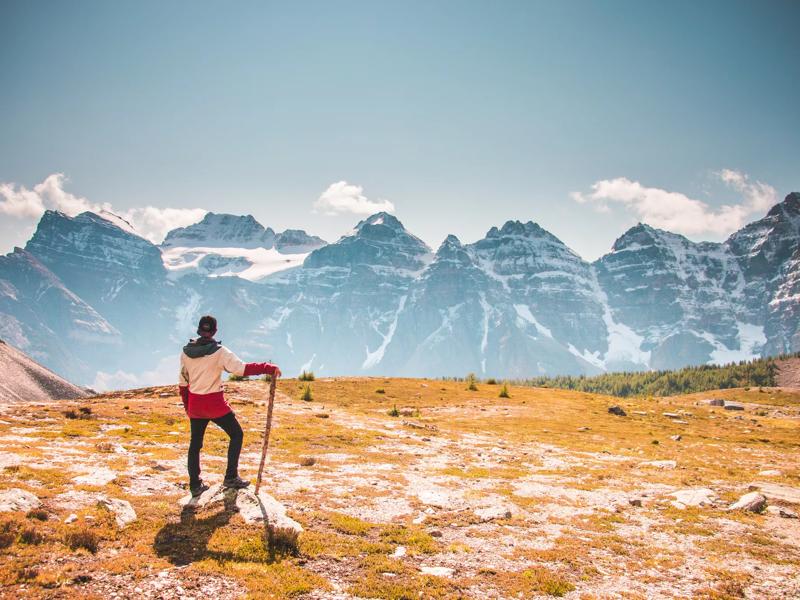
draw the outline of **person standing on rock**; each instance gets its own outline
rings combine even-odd
[[[231,351],[214,338],[217,331],[217,319],[207,314],[200,319],[197,331],[199,337],[191,340],[184,346],[180,361],[179,388],[184,407],[190,420],[191,436],[188,452],[188,469],[190,480],[190,490],[193,497],[199,496],[209,488],[200,477],[200,452],[208,423],[212,421],[230,437],[227,456],[227,466],[223,486],[237,489],[247,487],[250,482],[238,477],[238,463],[243,441],[243,431],[233,411],[223,396],[221,375],[223,371],[240,376],[267,375],[278,377],[282,374],[278,366],[268,363],[244,363]]]

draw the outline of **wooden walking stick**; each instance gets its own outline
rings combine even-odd
[[[262,452],[255,489],[256,497],[258,494],[261,483],[263,471],[268,448],[269,439],[271,427],[272,416],[277,378],[276,374],[271,376],[266,426],[264,434]]]

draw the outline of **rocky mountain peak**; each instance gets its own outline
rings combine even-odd
[[[393,215],[384,211],[376,213],[358,223],[355,229],[360,232],[364,228],[370,226],[382,226],[395,231],[406,231],[401,222]]]
[[[773,206],[767,214],[768,217],[777,217],[786,216],[793,220],[799,218],[800,218],[800,192],[793,192],[788,194],[783,201]]]
[[[168,247],[184,246],[189,247],[227,247],[254,248],[261,247],[270,248],[274,245],[275,233],[271,228],[266,228],[262,225],[251,215],[237,215],[211,212],[206,214],[200,222],[184,227],[170,230],[161,246]]]

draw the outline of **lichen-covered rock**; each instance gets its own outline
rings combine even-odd
[[[42,503],[36,495],[30,492],[16,488],[10,488],[12,489],[0,490],[0,512],[28,511],[40,507]]]
[[[116,523],[118,527],[123,528],[137,519],[137,515],[131,504],[125,500],[109,498],[104,498],[98,499],[97,505],[108,510],[114,514]]]

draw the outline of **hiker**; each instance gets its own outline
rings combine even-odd
[[[243,432],[232,409],[223,396],[221,377],[223,370],[238,376],[267,375],[278,377],[282,374],[278,366],[268,363],[244,363],[231,351],[213,338],[217,331],[217,319],[207,314],[200,319],[197,331],[198,337],[189,341],[184,347],[180,360],[179,388],[184,407],[190,420],[191,438],[188,453],[188,469],[190,480],[190,490],[193,497],[199,496],[209,488],[200,477],[200,452],[208,423],[212,421],[230,437],[227,456],[227,467],[223,487],[240,489],[247,487],[250,482],[238,477],[238,464],[243,438]]]

